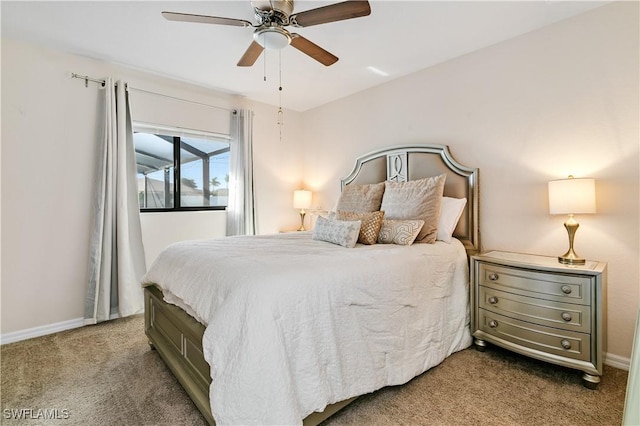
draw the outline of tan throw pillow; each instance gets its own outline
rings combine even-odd
[[[424,224],[424,220],[383,220],[382,226],[378,238],[378,242],[383,244],[411,245],[414,241]]]
[[[365,213],[348,212],[338,211],[336,214],[336,220],[353,221],[359,220],[362,222],[358,239],[358,242],[364,244],[369,245],[376,244],[384,216],[384,212],[380,211]]]
[[[385,212],[385,219],[417,219],[424,220],[424,224],[417,237],[415,242],[432,243],[436,241],[438,223],[446,175],[442,174],[438,176],[405,182],[386,181],[381,207]]]
[[[372,212],[380,210],[381,202],[385,188],[385,183],[382,182],[377,184],[355,185],[347,185],[343,190],[338,201],[336,209],[337,211],[356,212]]]

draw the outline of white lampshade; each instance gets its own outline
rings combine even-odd
[[[297,209],[307,209],[311,207],[312,199],[312,192],[308,190],[295,190],[293,196],[293,207]]]
[[[568,179],[555,180],[548,183],[549,208],[549,214],[589,214],[596,213],[595,179],[589,178],[574,178],[570,176]]]

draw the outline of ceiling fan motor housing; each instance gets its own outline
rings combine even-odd
[[[270,23],[274,22],[283,25],[287,25],[289,22],[289,17],[293,11],[294,5],[294,0],[252,0],[251,3],[256,13],[256,17],[261,24]]]

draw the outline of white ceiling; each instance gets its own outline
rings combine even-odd
[[[163,10],[244,19],[255,22],[250,0],[222,1],[177,1],[167,2],[145,1],[67,1],[1,1],[2,37],[38,43],[52,48],[128,66],[275,105],[279,103],[279,52],[266,51],[251,68],[238,68],[236,64],[252,40],[252,28],[247,28],[166,21],[161,15]],[[304,28],[290,28],[341,58],[336,64],[327,68],[290,46],[282,50],[282,107],[303,111],[553,23],[603,5],[606,1],[384,1],[372,0],[370,16]],[[334,3],[330,1],[297,0],[294,13]],[[374,67],[389,74],[383,77],[367,68]]]

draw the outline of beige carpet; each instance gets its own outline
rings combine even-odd
[[[1,346],[0,424],[7,425],[201,425],[207,424],[154,350],[150,350],[143,332],[143,317],[135,317]],[[493,347],[482,353],[470,349],[454,354],[441,364],[403,386],[387,388],[361,398],[324,423],[328,425],[621,425],[627,372],[605,366],[605,376],[598,390],[592,391],[582,387],[579,372],[532,360]],[[8,418],[20,413],[29,413],[34,417],[45,412],[37,410],[46,410],[63,418],[53,420]]]

